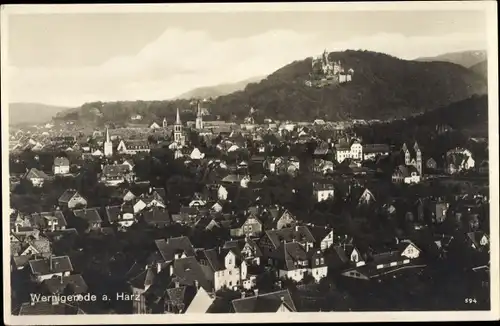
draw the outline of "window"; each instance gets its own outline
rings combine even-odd
[[[320,258],[321,264],[324,264],[324,258]]]
[[[318,259],[316,259],[315,262],[316,265],[319,265],[320,264],[320,260]]]
[[[229,275],[232,275],[232,271],[229,271]]]

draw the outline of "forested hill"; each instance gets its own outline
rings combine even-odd
[[[354,69],[353,81],[339,86],[332,85],[320,89],[305,86],[304,81],[308,78],[311,66],[311,58],[293,62],[283,67],[258,83],[251,83],[243,90],[219,97],[207,105],[213,115],[220,115],[222,119],[242,118],[248,115],[250,106],[257,110],[257,121],[266,118],[300,120],[312,120],[318,118],[331,120],[358,119],[382,119],[406,116],[441,107],[470,97],[475,94],[485,94],[487,90],[485,79],[470,70],[455,64],[444,62],[423,62],[402,60],[385,54],[366,51],[349,51],[329,53],[330,60],[340,61],[344,67]],[[60,115],[64,119],[77,119],[120,122],[125,121],[133,114],[141,114],[148,120],[172,119],[178,106],[182,111],[193,110],[193,106],[188,99],[175,101],[96,103],[88,103],[68,114]]]
[[[484,60],[470,67],[471,70],[487,79],[488,71],[487,60]]]

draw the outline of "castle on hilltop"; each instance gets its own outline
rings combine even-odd
[[[328,85],[336,84],[340,84],[352,81],[352,77],[354,73],[354,69],[350,68],[346,71],[340,61],[332,61],[329,57],[329,53],[325,50],[321,55],[312,58],[311,66],[310,79],[306,81],[306,85],[312,87],[312,86],[321,87]]]

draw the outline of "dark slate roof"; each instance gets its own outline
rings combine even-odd
[[[68,203],[71,199],[72,197],[78,193],[75,189],[66,189],[63,194],[59,197],[58,201],[62,203]]]
[[[178,282],[183,285],[195,285],[196,282],[208,292],[211,292],[212,288],[209,282],[206,278],[204,273],[201,267],[195,257],[188,257],[174,260],[173,265],[173,275],[176,276],[172,279]]]
[[[55,273],[68,272],[73,271],[73,267],[70,258],[67,256],[61,256],[59,257],[55,257],[44,259],[33,260],[29,261],[29,264],[33,275],[46,275]],[[52,263],[52,266],[49,265]]]
[[[104,166],[102,170],[102,174],[107,177],[116,177],[128,173],[129,169],[128,165],[119,164],[121,165],[108,165]]]
[[[82,276],[79,273],[74,275],[67,276],[61,277],[56,277],[49,279],[45,280],[43,283],[50,294],[60,294],[64,293],[65,289],[69,289],[71,294],[83,294],[87,292],[88,287]]]
[[[73,214],[77,217],[81,218],[90,223],[101,222],[102,222],[102,220],[98,211],[98,208],[85,208],[87,209],[83,209],[73,210]]]
[[[23,303],[18,314],[27,316],[32,315],[68,315],[85,314],[82,310],[77,307],[67,303],[52,304],[51,302],[38,302],[34,304],[28,303]]]
[[[140,289],[144,289],[149,286],[152,285],[156,277],[156,271],[152,268],[147,268],[145,269],[144,269],[136,275],[132,276],[129,280],[128,283],[134,287],[135,288]]]
[[[283,290],[279,291],[238,299],[232,300],[232,305],[235,313],[266,313],[277,312],[282,303],[283,303],[292,311],[296,312],[297,310],[293,301],[291,295],[288,290]]]
[[[133,214],[133,206],[129,205],[117,205],[115,206],[106,206],[105,209],[108,220],[110,223],[118,221],[122,219],[124,213],[129,213]]]
[[[332,230],[333,229],[329,227],[315,226],[310,226],[309,229],[311,233],[316,241],[317,242],[322,241]]]
[[[64,227],[68,226],[66,220],[62,211],[56,210],[58,211],[35,213],[31,214],[31,225],[40,229],[43,229],[48,228],[48,221],[52,219],[58,220],[57,221],[58,228],[59,227]]]
[[[218,249],[209,249],[204,251],[203,253],[206,258],[213,271],[220,271],[225,269],[224,262],[222,258],[220,256]]]
[[[299,243],[295,242],[287,242],[282,245],[282,247],[276,251],[277,257],[280,261],[280,268],[287,270],[294,270],[300,267],[296,265],[296,262],[301,261],[308,261],[308,256],[305,250]]]
[[[363,145],[363,153],[389,153],[390,151],[390,149],[388,145],[386,144],[367,144]]]
[[[311,233],[308,227],[304,226],[294,226],[296,227],[283,228],[279,230],[270,230],[265,232],[274,245],[277,249],[279,247],[282,241],[291,242],[294,240],[301,242],[301,241],[305,240],[308,242],[315,243],[315,238]]]
[[[179,237],[171,238],[166,240],[162,239],[154,241],[162,258],[166,261],[171,261],[175,259],[175,254],[180,253],[181,257],[183,252],[188,258],[195,255],[194,248],[190,241],[188,237],[184,236]]]
[[[148,210],[143,211],[143,216],[146,223],[163,224],[170,224],[171,222],[170,214],[169,213],[167,209],[161,208],[155,206]]]

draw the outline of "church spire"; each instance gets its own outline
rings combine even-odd
[[[110,142],[109,129],[110,128],[106,127],[106,142]]]
[[[181,124],[180,113],[179,115],[179,110],[177,107],[176,120],[176,124]]]
[[[202,116],[202,112],[200,104],[200,101],[198,101],[197,104],[197,117],[201,117]]]

